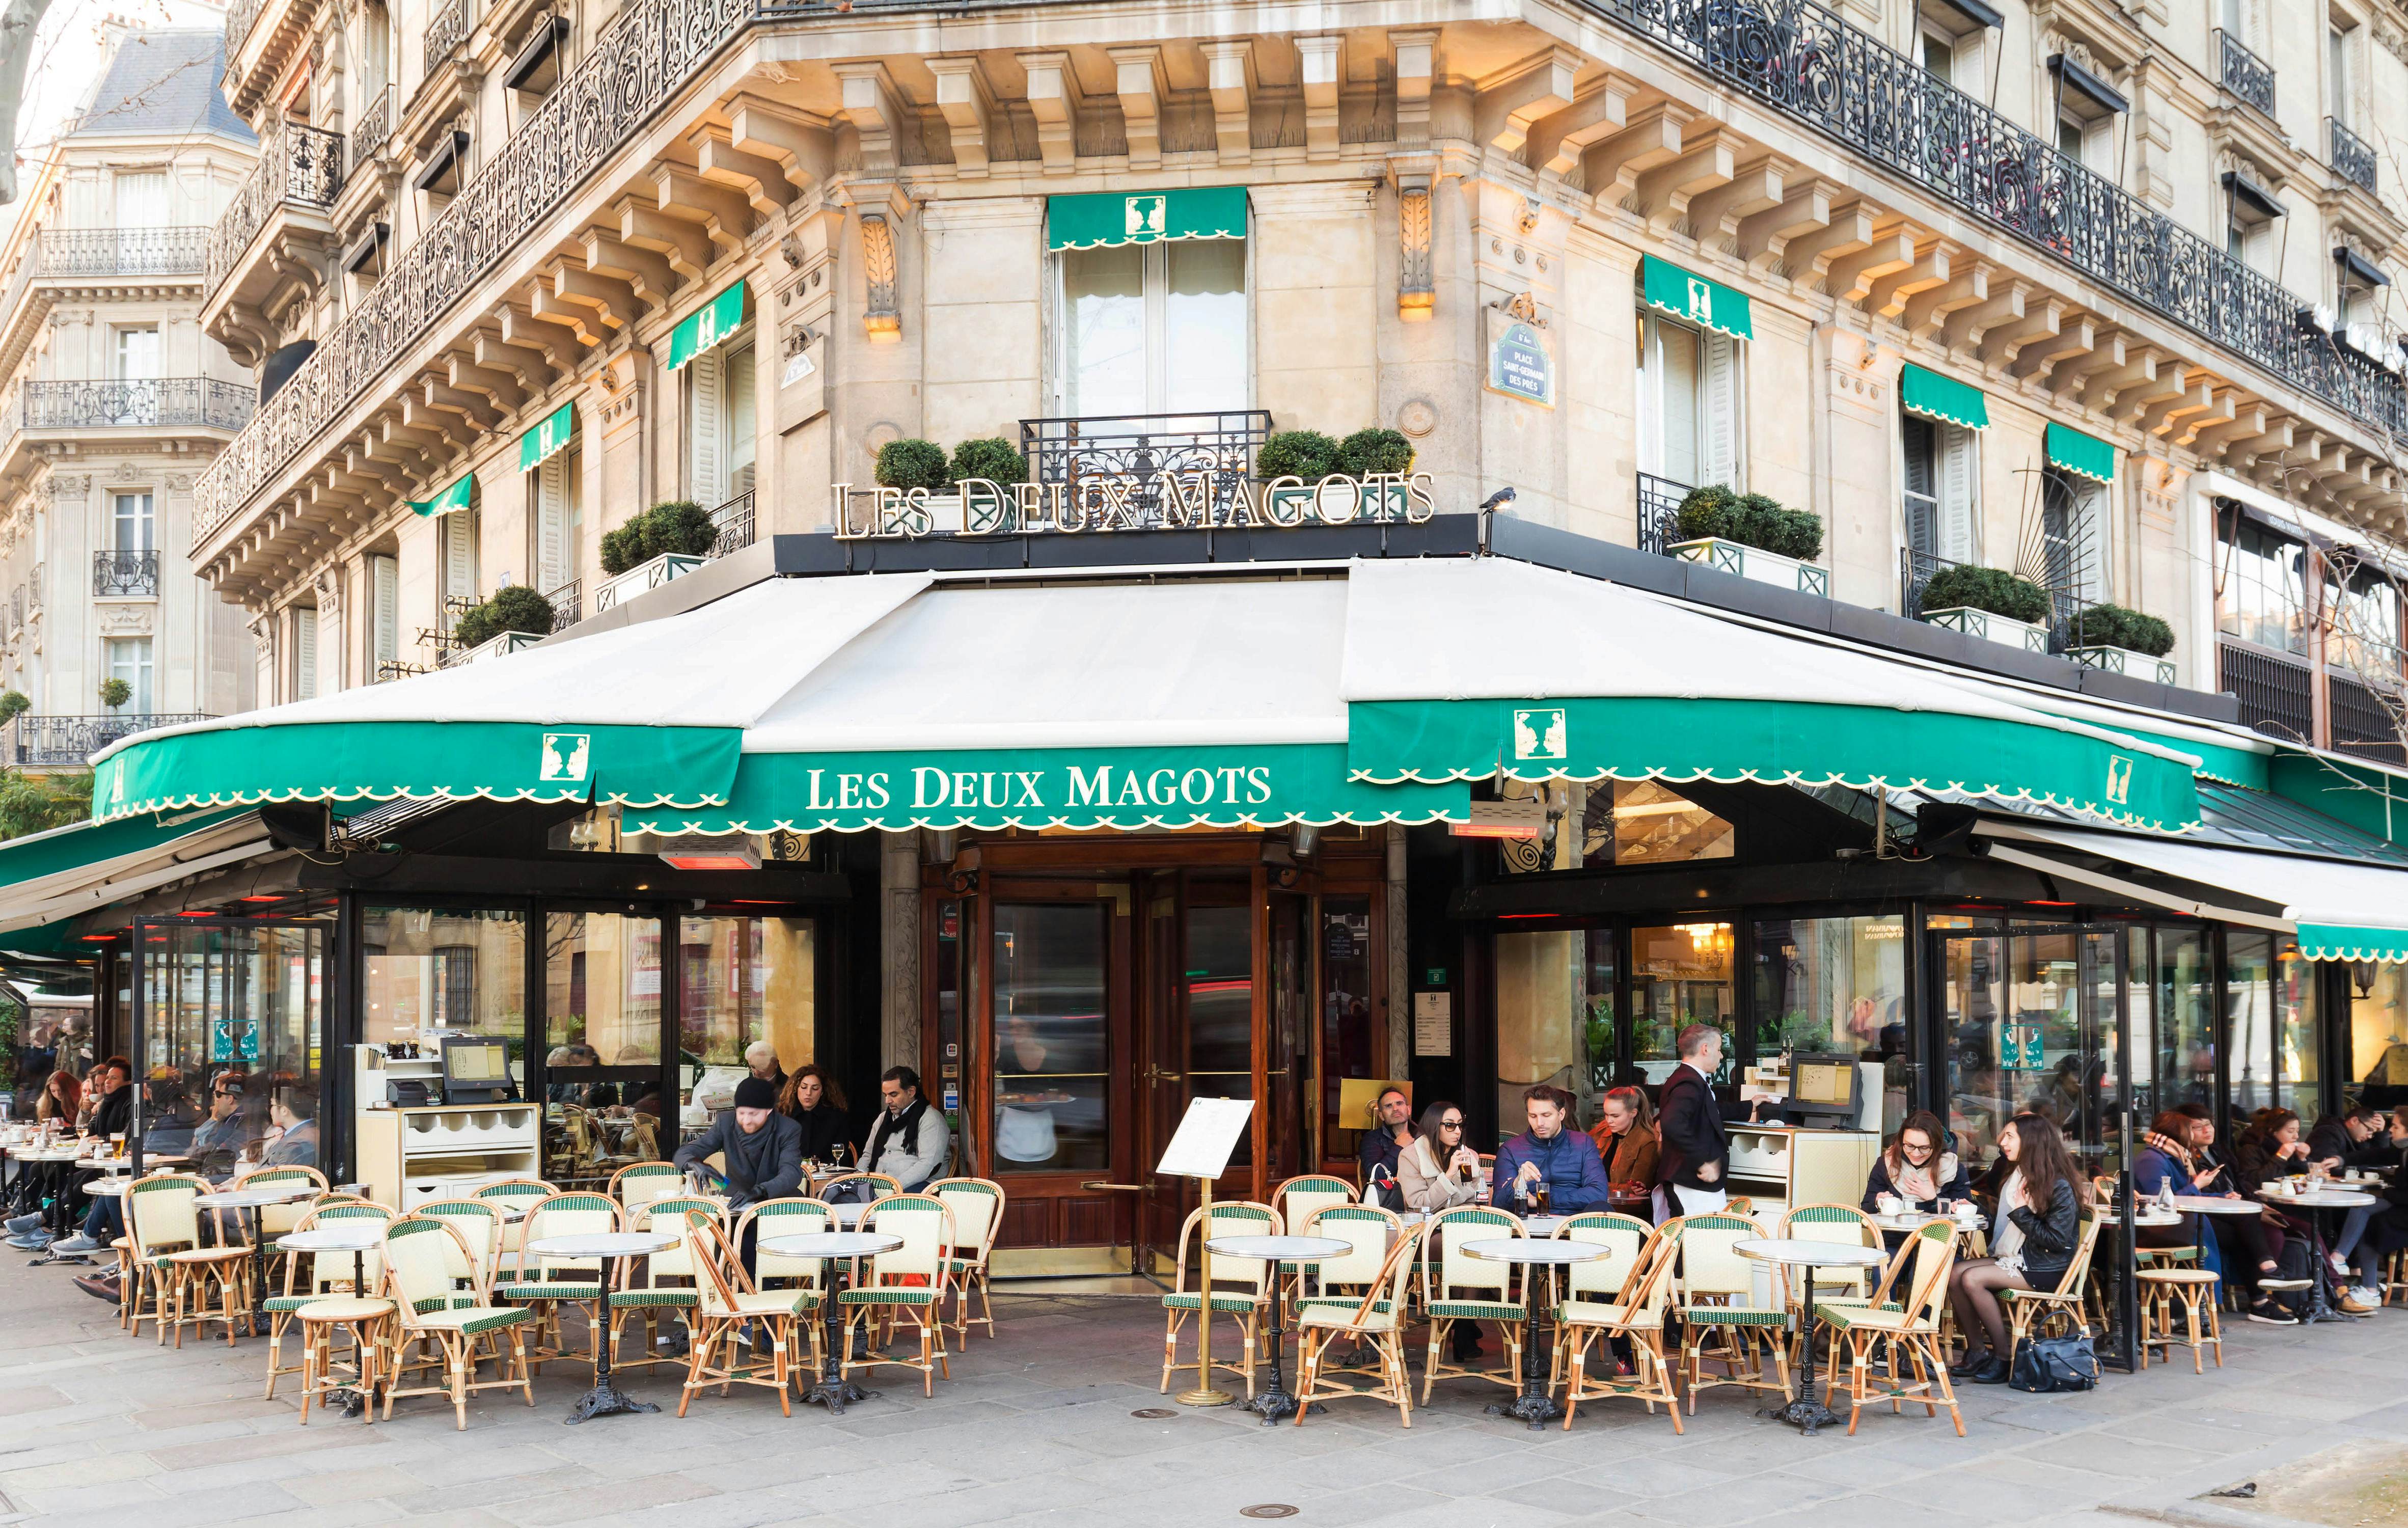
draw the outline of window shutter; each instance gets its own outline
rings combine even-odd
[[[569,580],[567,551],[568,473],[573,450],[562,450],[546,459],[538,469],[535,564],[537,570],[536,588],[547,594]]]
[[[320,609],[317,616],[322,629],[319,650],[332,657],[330,671],[322,677],[326,681],[322,687],[327,693],[337,693],[345,687],[346,655],[345,625],[342,609],[338,607]]]
[[[691,467],[690,495],[706,508],[713,508],[725,501],[722,443],[722,355],[715,350],[696,356],[686,370],[692,391],[690,463]]]
[[[368,559],[371,587],[373,662],[378,665],[397,660],[399,655],[398,578],[396,561],[392,557],[375,556]]]
[[[296,607],[294,618],[294,699],[304,700],[314,698],[318,692],[317,652],[318,637],[317,611],[312,607]]]
[[[1698,333],[1678,324],[1660,322],[1655,325],[1658,336],[1656,353],[1659,360],[1660,444],[1661,475],[1688,487],[1705,486],[1713,480],[1700,475],[1704,464],[1699,448],[1698,410],[1700,388]]]
[[[1952,562],[1978,562],[1974,493],[1975,433],[1956,424],[1935,425],[1940,438],[1940,517],[1938,555]]]
[[[443,517],[443,593],[446,598],[473,596],[476,592],[475,554],[476,550],[476,516],[474,510],[459,510]]]
[[[1701,484],[1724,484],[1735,491],[1743,491],[1740,455],[1740,342],[1728,335],[1712,331],[1701,336],[1703,351],[1699,433]]]
[[[2085,600],[2095,603],[2109,598],[2110,580],[2108,577],[2110,550],[2109,497],[2106,486],[2091,481],[2078,480],[2073,496],[2075,521],[2071,529],[2076,564],[2074,591]]]

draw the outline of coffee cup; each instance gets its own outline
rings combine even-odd
[[[1878,1210],[1882,1215],[1895,1216],[1900,1213],[1902,1208],[1902,1201],[1898,1195],[1891,1193],[1878,1194],[1876,1202]]]
[[[2287,1181],[2280,1178],[2261,1181],[2261,1192],[2271,1194],[2281,1194],[2287,1192]]]
[[[1955,1205],[1953,1212],[1956,1220],[1969,1222],[1978,1217],[1978,1207],[1971,1200],[1958,1202]]]

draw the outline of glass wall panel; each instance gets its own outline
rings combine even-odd
[[[1243,1098],[1254,1096],[1252,911],[1244,907],[1188,907],[1184,976],[1188,1034],[1188,1080],[1190,1095]],[[1229,1165],[1251,1164],[1251,1134],[1242,1135]]]
[[[1375,1042],[1371,997],[1371,950],[1369,898],[1334,896],[1321,899],[1319,1004],[1322,1026],[1323,1150],[1326,1161],[1355,1159],[1365,1121],[1344,1116],[1340,1107],[1343,1080],[1383,1078],[1387,1058]]]
[[[2317,964],[2300,959],[2295,943],[2286,941],[2274,968],[2275,1071],[2276,1105],[2298,1112],[2303,1119],[2314,1120],[2321,1110],[2320,1016],[2317,996]]]
[[[1691,1023],[1712,1024],[1726,1031],[1725,1064],[1715,1081],[1727,1082],[1736,1047],[1729,1030],[1733,1011],[1733,924],[1716,921],[1635,928],[1631,931],[1630,998],[1633,1062],[1649,1086],[1660,1085],[1678,1064],[1677,1035]]]
[[[1175,240],[1166,249],[1165,360],[1164,405],[1169,411],[1226,409],[1240,406],[1248,396],[1248,373],[1245,241],[1239,239]]]
[[[1847,1054],[1895,1064],[1885,1068],[1884,1130],[1891,1132],[1903,1123],[1909,1082],[1906,1060],[1908,1027],[1905,1009],[1905,918],[1895,915],[1758,921],[1755,931],[1756,1055],[1763,1058],[1793,1051]]]
[[[545,1175],[557,1183],[606,1178],[611,1160],[659,1160],[675,1145],[661,1130],[662,929],[658,919],[603,912],[551,912],[545,921],[547,1121]]]
[[[2229,1061],[2229,1102],[2236,1121],[2243,1121],[2258,1109],[2273,1106],[2275,1098],[2275,1008],[2273,935],[2270,933],[2231,929],[2226,935],[2225,1007]]]
[[[1593,1119],[1594,1084],[1588,1045],[1590,1009],[1585,956],[1585,930],[1563,929],[1498,935],[1496,943],[1497,1040],[1496,1116],[1499,1135],[1510,1135],[1524,1127],[1523,1091],[1543,1083],[1573,1092],[1582,1101],[1581,1122]]]
[[[1094,903],[996,904],[991,950],[994,989],[996,1170],[998,1176],[1037,1171],[1104,1169],[1108,1164],[1109,1055],[1106,1012],[1105,908]]]
[[[681,1121],[685,1135],[708,1129],[711,1111],[731,1107],[733,1088],[747,1073],[746,1050],[756,1041],[768,1041],[776,1050],[780,1070],[789,1072],[812,1059],[815,1014],[814,925],[804,919],[729,915],[681,918],[680,1056]]]
[[[1985,1162],[1993,1154],[1999,1131],[2014,1112],[2018,1065],[2023,1059],[2020,1033],[2014,1051],[2006,1050],[2008,994],[2005,938],[1993,935],[1948,938],[1939,943],[1941,956],[1934,976],[1935,994],[1941,1004],[1949,1125],[1960,1155],[1972,1162]]]
[[[2350,966],[2349,1072],[2351,1101],[2386,1109],[2408,1106],[2408,965],[2393,963],[2355,963]]]
[[[517,910],[435,908],[371,904],[363,907],[361,928],[365,978],[363,1039],[374,1045],[404,1041],[438,1045],[441,1034],[495,1035],[509,1041],[514,1080],[523,1089],[525,1074],[526,918]]]
[[[2150,1115],[2185,1103],[2214,1107],[2217,1061],[2212,972],[2207,962],[2205,934],[2197,930],[2159,929],[2156,934],[2157,1090]]]
[[[137,1102],[147,1150],[191,1152],[197,1169],[216,1178],[261,1164],[322,1166],[319,1121],[323,931],[308,925],[262,924],[240,927],[144,925],[143,1035],[137,1067],[146,1079]],[[230,1101],[221,1120],[209,1102],[221,1088]]]

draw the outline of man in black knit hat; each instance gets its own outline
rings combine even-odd
[[[679,1148],[673,1160],[681,1169],[698,1169],[713,1153],[721,1156],[731,1216],[758,1202],[795,1195],[803,1182],[801,1127],[796,1121],[776,1112],[777,1088],[764,1078],[748,1076],[736,1087],[733,1110],[716,1118],[709,1132]],[[748,1225],[741,1251],[748,1271],[754,1265],[752,1228]]]

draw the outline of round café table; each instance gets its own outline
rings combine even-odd
[[[599,1282],[605,1290],[610,1287],[609,1264],[620,1259],[651,1255],[677,1245],[681,1237],[669,1232],[591,1233],[543,1237],[524,1244],[524,1252],[539,1257],[595,1261],[602,1264]],[[611,1372],[612,1341],[607,1327],[597,1339],[594,1386],[573,1407],[565,1422],[575,1425],[596,1417],[624,1413],[658,1411],[658,1406],[634,1400],[616,1388]]]
[[[232,1208],[239,1215],[248,1212],[254,1289],[259,1292],[251,1303],[248,1335],[261,1335],[261,1304],[265,1297],[265,1250],[259,1213],[265,1207],[289,1204],[317,1195],[321,1191],[313,1184],[301,1182],[248,1189],[238,1187],[196,1195],[192,1203],[201,1208]]]
[[[1564,1414],[1551,1399],[1552,1383],[1545,1378],[1552,1358],[1541,1353],[1548,1329],[1532,1293],[1537,1269],[1591,1262],[1610,1256],[1612,1250],[1602,1244],[1553,1238],[1540,1239],[1524,1236],[1467,1242],[1461,1249],[1468,1257],[1525,1264],[1524,1299],[1526,1312],[1522,1390],[1514,1401],[1489,1405],[1487,1414],[1519,1418],[1534,1431]]]
[[[1213,1255],[1267,1261],[1274,1264],[1268,1337],[1270,1364],[1269,1387],[1244,1404],[1244,1408],[1260,1414],[1266,1426],[1294,1415],[1301,1403],[1284,1389],[1282,1357],[1285,1334],[1276,1265],[1282,1264],[1312,1264],[1351,1251],[1352,1244],[1337,1238],[1301,1235],[1233,1235],[1208,1239],[1205,1246]],[[1203,1307],[1208,1302],[1199,1301],[1199,1324],[1209,1314]],[[1198,1383],[1209,1385],[1210,1376]]]
[[[821,1378],[804,1398],[807,1404],[824,1404],[832,1415],[841,1415],[846,1405],[876,1396],[842,1378],[844,1341],[837,1284],[838,1264],[855,1268],[860,1258],[895,1250],[905,1245],[902,1237],[889,1234],[849,1231],[812,1233],[759,1239],[756,1250],[776,1255],[827,1260],[830,1269],[821,1284],[827,1330]],[[868,1207],[832,1207],[837,1209]]]
[[[1813,1436],[1820,1426],[1842,1423],[1847,1419],[1825,1407],[1814,1393],[1816,1358],[1815,1331],[1817,1321],[1813,1295],[1816,1267],[1873,1267],[1887,1262],[1888,1253],[1884,1250],[1853,1243],[1791,1238],[1747,1238],[1734,1243],[1732,1250],[1742,1257],[1802,1270],[1801,1287],[1806,1292],[1800,1321],[1802,1346],[1795,1397],[1782,1407],[1769,1409],[1773,1418],[1799,1425],[1806,1435]]]
[[[2376,1195],[2356,1190],[2327,1188],[2315,1192],[2260,1196],[2263,1203],[2278,1207],[2296,1207],[2307,1210],[2320,1240],[2329,1246],[2329,1228],[2324,1220],[2324,1212],[2370,1207],[2380,1202]],[[2329,1259],[2319,1254],[2311,1255],[2315,1270],[2307,1311],[2302,1320],[2310,1323],[2344,1321],[2353,1319],[2335,1306],[2332,1297],[2332,1275]]]
[[[381,1221],[357,1221],[313,1227],[286,1235],[278,1241],[279,1250],[317,1254],[348,1251],[352,1254],[354,1298],[372,1298],[365,1284],[365,1251],[382,1246],[387,1226]],[[330,1399],[339,1399],[346,1416],[356,1416],[371,1398],[353,1386],[343,1386],[330,1392]]]

